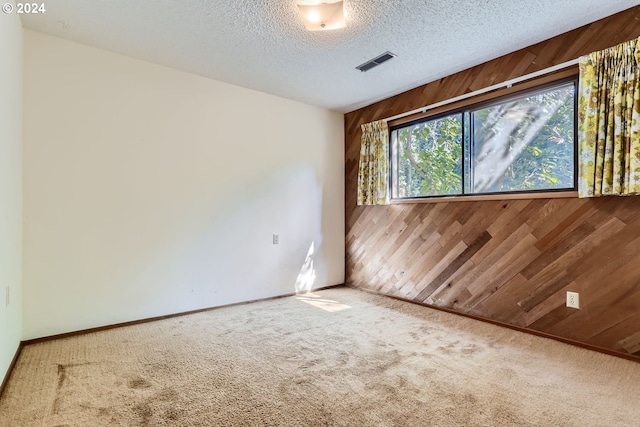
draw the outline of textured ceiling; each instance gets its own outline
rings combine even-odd
[[[23,26],[30,29],[218,80],[343,112],[349,111],[543,40],[639,4],[638,0],[344,0],[347,25],[345,29],[313,33],[305,31],[295,0],[55,0],[46,2],[46,13],[39,15],[22,15]],[[354,67],[388,50],[396,54],[396,58],[366,73],[359,72]]]

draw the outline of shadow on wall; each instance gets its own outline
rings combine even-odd
[[[123,174],[115,188],[94,192],[101,197],[80,199],[73,209],[67,209],[56,227],[47,227],[48,238],[32,249],[35,259],[46,260],[46,264],[32,270],[31,282],[38,291],[31,294],[25,339],[139,319],[270,297],[339,283],[343,271],[341,247],[343,236],[339,231],[342,212],[323,203],[327,196],[318,182],[314,165],[300,162],[282,169],[273,164],[269,170],[254,170],[246,174],[237,172],[225,182],[213,182],[194,170],[175,178],[167,176],[161,181],[140,173]],[[279,235],[279,244],[273,245],[273,234]]]
[[[181,215],[183,223],[169,225],[176,233],[175,239],[162,241],[162,250],[135,267],[132,276],[122,276],[119,281],[131,283],[132,309],[143,300],[145,305],[161,307],[178,302],[182,305],[176,310],[185,310],[255,299],[288,293],[309,291],[314,286],[328,285],[327,254],[323,252],[322,207],[322,188],[318,185],[312,166],[298,166],[275,171],[258,182],[233,188],[234,192],[221,199],[211,200],[206,208],[207,214],[191,211]],[[279,235],[279,244],[273,244],[272,234]],[[148,284],[154,284],[152,289],[143,289]]]

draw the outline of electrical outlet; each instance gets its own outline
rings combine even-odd
[[[8,285],[6,288],[6,292],[5,305],[8,306],[9,306],[10,300],[10,288]]]
[[[567,307],[579,309],[580,308],[579,303],[579,294],[580,293],[567,291],[566,300],[566,305]]]
[[[275,234],[273,234],[273,245],[278,245],[279,243],[279,235]]]

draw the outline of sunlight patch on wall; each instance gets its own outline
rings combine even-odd
[[[316,273],[314,267],[314,242],[312,242],[307,253],[305,260],[298,275],[296,280],[295,287],[296,293],[301,292],[306,292],[310,291],[315,281],[316,277]]]

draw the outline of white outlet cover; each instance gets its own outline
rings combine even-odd
[[[575,292],[567,291],[566,301],[566,305],[567,307],[579,309],[580,308],[579,303],[579,293]]]

